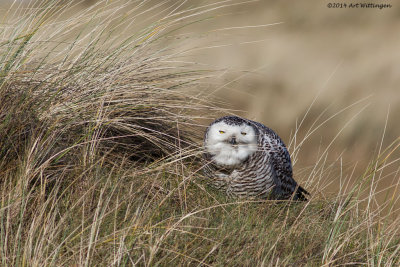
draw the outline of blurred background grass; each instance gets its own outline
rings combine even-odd
[[[341,266],[345,264],[384,266],[399,266],[399,169],[398,106],[396,57],[398,6],[388,10],[334,10],[325,8],[327,2],[207,1],[144,1],[108,0],[75,2],[62,0],[16,1],[1,2],[0,31],[0,171],[2,191],[0,214],[0,258],[4,266],[29,265],[38,266],[147,265],[262,265],[268,263],[281,266]],[[295,179],[311,193],[310,201],[303,203],[264,201],[233,201],[208,188],[200,173],[202,165],[200,158],[203,131],[210,121],[226,113],[235,113],[264,123],[277,131],[288,145],[295,167]]]
[[[180,54],[180,59],[198,63],[200,68],[208,70],[219,70],[217,77],[213,77],[207,91],[201,93],[212,97],[215,105],[227,107],[235,113],[263,123],[276,130],[291,148],[292,154],[295,149],[294,143],[290,141],[298,126],[296,140],[302,140],[309,130],[325,123],[308,137],[295,159],[295,175],[301,175],[302,170],[313,167],[325,149],[329,148],[328,162],[334,162],[341,158],[336,164],[339,171],[347,168],[356,177],[362,173],[370,160],[376,155],[383,137],[383,148],[399,136],[400,96],[399,88],[400,80],[400,36],[396,31],[400,26],[400,6],[393,2],[393,7],[388,9],[330,9],[326,7],[328,1],[303,1],[226,1],[226,8],[208,12],[201,23],[194,23],[178,30],[169,38],[164,39],[165,46],[179,38],[182,51],[187,47],[187,52]],[[140,4],[148,7],[161,6],[130,22],[130,27],[139,29],[149,21],[156,21],[160,9],[170,6],[175,1],[132,1],[132,9]],[[192,7],[210,5],[216,1],[183,1],[176,7],[183,10]],[[2,1],[2,15],[12,3],[16,6],[22,4],[34,9],[29,1]],[[96,0],[78,1],[72,12],[96,5]],[[208,113],[209,121],[202,121],[205,127],[217,115]],[[337,188],[334,183],[325,189],[334,193]],[[392,182],[382,180],[383,187]],[[128,17],[130,10],[125,8]],[[397,171],[389,168],[389,172]],[[119,37],[124,38],[124,33]]]

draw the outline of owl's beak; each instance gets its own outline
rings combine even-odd
[[[232,137],[229,143],[233,145],[237,145],[236,138],[234,137]]]

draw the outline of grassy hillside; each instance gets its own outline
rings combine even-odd
[[[400,219],[398,215],[398,159],[394,156],[400,145],[400,138],[387,147],[379,147],[370,164],[361,176],[353,177],[351,169],[338,158],[334,163],[327,160],[328,151],[315,153],[319,156],[314,165],[295,174],[297,179],[312,195],[309,202],[299,203],[287,201],[253,201],[230,199],[209,187],[201,172],[201,140],[204,128],[198,124],[205,117],[216,117],[227,112],[210,104],[204,93],[199,93],[210,85],[218,74],[186,60],[182,36],[173,35],[184,27],[213,18],[209,12],[223,9],[229,3],[220,2],[198,7],[173,2],[132,4],[125,1],[103,1],[84,10],[64,1],[40,1],[28,8],[15,5],[6,10],[0,30],[2,38],[0,44],[0,174],[1,197],[0,216],[0,259],[3,266],[171,266],[175,265],[218,266],[326,266],[357,265],[396,266],[400,264]],[[295,133],[290,143],[292,158],[296,159],[302,146]],[[324,195],[328,180],[339,183],[336,195]],[[388,177],[393,180],[392,186],[383,191],[376,190],[380,181]],[[383,194],[384,200],[376,200]],[[339,175],[335,168],[340,165]],[[349,183],[351,177],[356,183]]]

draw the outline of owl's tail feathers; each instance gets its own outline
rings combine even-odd
[[[306,191],[303,187],[299,186],[298,186],[293,199],[296,200],[304,201],[308,201],[307,197],[306,197],[307,195],[310,196],[310,193]]]

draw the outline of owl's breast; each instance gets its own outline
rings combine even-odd
[[[271,168],[267,166],[260,168],[260,166],[253,166],[254,160],[255,159],[246,161],[246,162],[231,169],[220,168],[216,167],[213,172],[208,175],[211,179],[214,186],[225,191],[229,196],[240,197],[262,198],[266,198],[272,189],[274,184],[273,181]]]

